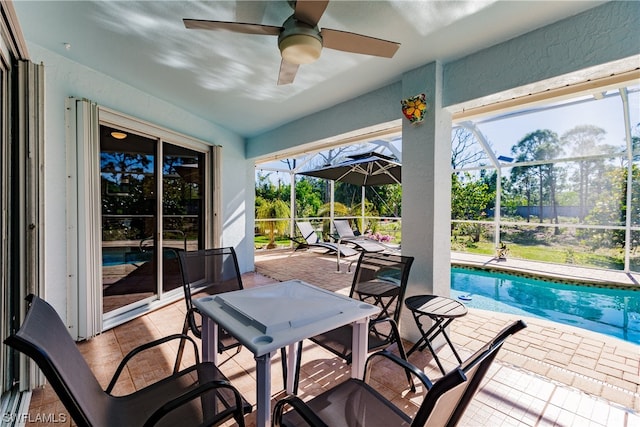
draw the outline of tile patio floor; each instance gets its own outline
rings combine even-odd
[[[525,318],[528,327],[507,341],[479,391],[460,422],[461,426],[640,426],[640,346],[588,331],[532,318]],[[106,386],[121,356],[139,343],[180,331],[184,317],[184,303],[180,301],[108,331],[93,339],[77,344],[101,383]],[[336,273],[336,258],[310,252],[286,252],[256,253],[256,273],[244,274],[243,279],[246,287],[295,278],[303,278],[310,283],[339,292],[347,292],[353,275],[345,272],[349,261],[344,261],[341,273]],[[323,389],[347,378],[351,369],[339,359],[306,341],[303,351],[300,396],[307,400]],[[451,323],[450,336],[463,359],[514,318],[507,315],[471,309],[468,315]],[[133,364],[116,387],[116,392],[124,394],[154,381],[171,369],[175,352],[175,345]],[[221,369],[248,400],[255,404],[255,364],[250,352],[243,350],[237,354],[232,351],[222,357]],[[396,396],[395,403],[409,413],[414,412],[421,397],[421,390],[415,395],[406,390],[404,382],[376,377],[374,369],[373,381],[387,396]],[[64,413],[64,409],[50,387],[33,391],[30,409],[30,420],[37,419],[38,414]],[[423,368],[429,377],[436,380],[441,374],[427,351],[410,355],[410,361]],[[273,401],[283,395],[279,356],[273,360]],[[451,351],[443,348],[438,353],[446,368],[454,367]],[[254,425],[254,413],[246,417],[249,426]],[[463,258],[466,263],[491,261]],[[628,276],[625,280],[637,284],[636,277]],[[182,362],[187,364],[193,357],[188,354]],[[42,422],[29,425],[47,425]],[[585,274],[577,271],[570,274]]]

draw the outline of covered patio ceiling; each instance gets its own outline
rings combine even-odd
[[[392,60],[328,49],[324,49],[319,60],[301,67],[293,84],[281,86],[276,85],[280,60],[276,37],[248,34],[186,29],[182,18],[246,22],[279,26],[293,11],[286,1],[88,1],[15,1],[14,5],[30,51],[38,54],[42,48],[114,78],[246,137],[251,137],[399,80],[405,72],[436,60],[446,63],[597,6],[604,1],[561,1],[545,2],[476,0],[447,2],[434,0],[422,1],[330,1],[318,26],[363,34],[400,43],[400,48]]]

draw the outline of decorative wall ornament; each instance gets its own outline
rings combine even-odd
[[[405,117],[413,124],[418,124],[423,121],[427,110],[426,95],[424,93],[402,100],[401,101],[402,111]]]

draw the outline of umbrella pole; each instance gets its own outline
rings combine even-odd
[[[361,225],[360,229],[362,235],[365,231],[365,186],[362,186],[361,189]]]
[[[330,234],[333,235],[334,207],[335,200],[334,199],[334,189],[335,181],[331,179],[330,184]],[[337,241],[337,249],[336,253],[337,259],[337,272],[340,273],[340,238]]]

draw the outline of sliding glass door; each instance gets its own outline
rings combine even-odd
[[[168,143],[163,143],[162,189],[163,269],[162,291],[167,292],[180,287],[182,283],[177,258],[179,251],[188,250],[195,250],[204,248],[204,196],[201,191],[203,187],[205,173],[204,154]]]
[[[100,153],[102,232],[102,282],[103,314],[105,319],[125,313],[136,308],[173,295],[181,285],[178,257],[180,251],[204,248],[204,222],[205,206],[201,192],[205,171],[205,153],[112,127],[100,125]]]

